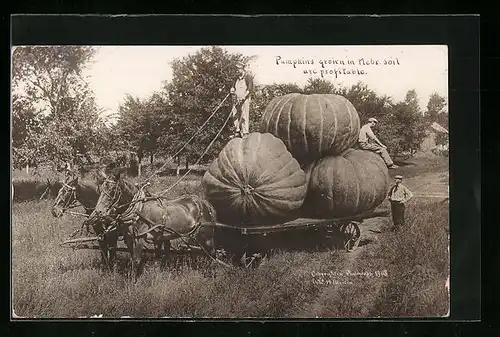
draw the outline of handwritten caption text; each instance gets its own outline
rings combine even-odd
[[[291,67],[300,71],[305,75],[325,77],[330,75],[335,77],[336,79],[343,76],[350,76],[355,75],[359,76],[368,74],[373,67],[396,67],[402,65],[398,57],[388,57],[380,59],[368,57],[355,59],[347,58],[326,58],[322,59],[318,58],[308,58],[286,59],[279,55],[275,57],[275,65],[282,67]]]

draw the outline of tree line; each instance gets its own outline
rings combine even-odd
[[[220,129],[232,107],[230,98],[220,105],[237,77],[237,64],[250,62],[256,56],[247,56],[237,53],[230,53],[221,47],[207,47],[172,62],[172,78],[145,99],[126,94],[112,123],[96,103],[95,96],[83,74],[86,68],[92,64],[96,51],[96,47],[80,46],[34,46],[15,48],[12,57],[12,131],[13,165],[17,168],[49,163],[56,169],[69,162],[82,169],[109,160],[130,160],[133,156],[139,164],[147,159],[153,165],[158,157],[166,158],[177,152],[220,104],[219,110],[214,117],[174,161],[180,166],[182,160],[187,166],[196,160]],[[322,78],[311,78],[303,88],[294,83],[282,84],[256,85],[250,107],[250,131],[258,131],[261,116],[268,104],[274,97],[294,92],[309,94],[314,93],[330,93],[345,96],[356,108],[363,123],[371,116],[379,120],[378,136],[387,146],[393,156],[413,156],[419,149],[429,124],[435,121],[447,128],[448,120],[445,99],[436,93],[430,96],[426,111],[422,113],[415,90],[408,90],[405,100],[398,102],[386,95],[381,96],[360,82],[350,87],[342,87]],[[202,161],[210,162],[229,139],[231,132],[227,126]]]

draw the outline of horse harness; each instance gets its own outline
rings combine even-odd
[[[202,227],[211,227],[213,230],[213,238],[215,239],[215,227],[216,216],[209,204],[207,207],[209,215],[212,220],[210,224],[203,223],[201,214],[196,224],[188,233],[182,234],[171,228],[166,227],[164,224],[158,224],[152,221],[142,214],[142,209],[145,201],[156,200],[163,206],[162,199],[166,198],[162,196],[155,196],[150,193],[145,191],[145,187],[149,185],[149,183],[139,188],[139,190],[134,196],[131,202],[116,207],[120,199],[121,194],[121,190],[117,183],[113,181],[116,187],[112,200],[115,199],[110,208],[119,208],[128,205],[130,206],[113,221],[111,226],[106,229],[100,236],[102,240],[107,233],[120,229],[118,227],[119,223],[124,224],[132,224],[141,220],[151,227],[144,232],[138,233],[134,230],[134,238],[140,238],[154,231],[158,231],[167,232],[173,235],[177,239],[182,240],[189,250],[193,246],[188,242],[188,238],[194,241],[199,248],[210,258],[216,262],[224,265],[228,268],[228,265],[208,252],[203,245],[199,243],[194,234]],[[146,239],[146,242],[150,243],[152,242]],[[110,198],[111,196],[103,190]]]
[[[103,193],[111,199],[112,201],[111,206],[110,204],[109,209],[115,209],[119,208],[123,206],[116,207],[120,200],[122,195],[122,191],[118,183],[112,180],[106,178],[105,183],[113,183],[114,185],[114,191],[112,196],[104,189],[102,189],[102,193]]]
[[[190,249],[192,245],[188,242],[190,238],[203,250],[209,255],[204,248],[198,241],[195,235],[201,227],[209,227],[209,224],[204,224],[202,220],[203,214],[201,211],[200,215],[192,229],[186,233],[180,233],[172,228],[165,226],[165,223],[158,224],[147,218],[142,212],[144,202],[156,200],[163,209],[165,204],[161,201],[167,198],[160,196],[155,196],[144,190],[145,186],[143,186],[135,195],[128,209],[119,217],[119,221],[123,223],[134,223],[140,221],[144,222],[149,228],[145,231],[140,233],[134,232],[134,237],[139,238],[143,237],[152,232],[157,232],[158,234],[166,232],[174,237],[169,240],[180,240]],[[208,208],[208,212],[212,222],[216,221],[214,215],[209,206]],[[151,241],[146,239],[146,242],[151,243]],[[165,216],[162,217],[165,221]]]
[[[71,194],[70,194],[69,198],[67,198],[63,206],[62,207],[62,211],[63,213],[70,209],[75,208],[79,206],[82,206],[86,211],[87,212],[94,209],[88,208],[79,201],[77,197],[77,192],[75,187],[69,185],[64,182],[62,182],[63,187],[69,190]]]
[[[142,214],[142,205],[144,201],[157,200],[161,207],[165,207],[162,201],[166,197],[158,196],[154,196],[150,195],[140,200],[143,202],[137,202],[141,205],[140,209],[136,209],[134,212],[137,220],[141,220],[151,227],[147,230],[136,235],[138,237],[142,237],[154,231],[166,232],[174,236],[173,240],[174,239],[180,239],[186,243],[189,246],[185,239],[188,238],[196,240],[194,234],[202,227],[209,227],[203,223],[202,219],[203,217],[203,212],[200,212],[200,216],[196,220],[196,222],[192,229],[187,233],[182,234],[175,230],[171,228],[165,226],[165,223],[159,224],[155,223]],[[209,207],[208,209],[209,215],[213,221],[215,221],[212,213]],[[165,215],[161,218],[165,221]]]

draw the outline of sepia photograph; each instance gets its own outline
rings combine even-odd
[[[449,317],[450,297],[448,49],[447,45],[23,45],[11,47],[11,317],[19,319],[119,319],[182,318],[197,319],[426,318]]]

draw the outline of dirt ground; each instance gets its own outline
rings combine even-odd
[[[403,184],[407,187],[414,193],[416,197],[420,198],[431,197],[440,198],[444,198],[448,197],[449,176],[449,172],[445,171],[443,172],[427,173],[414,177],[403,180]]]

